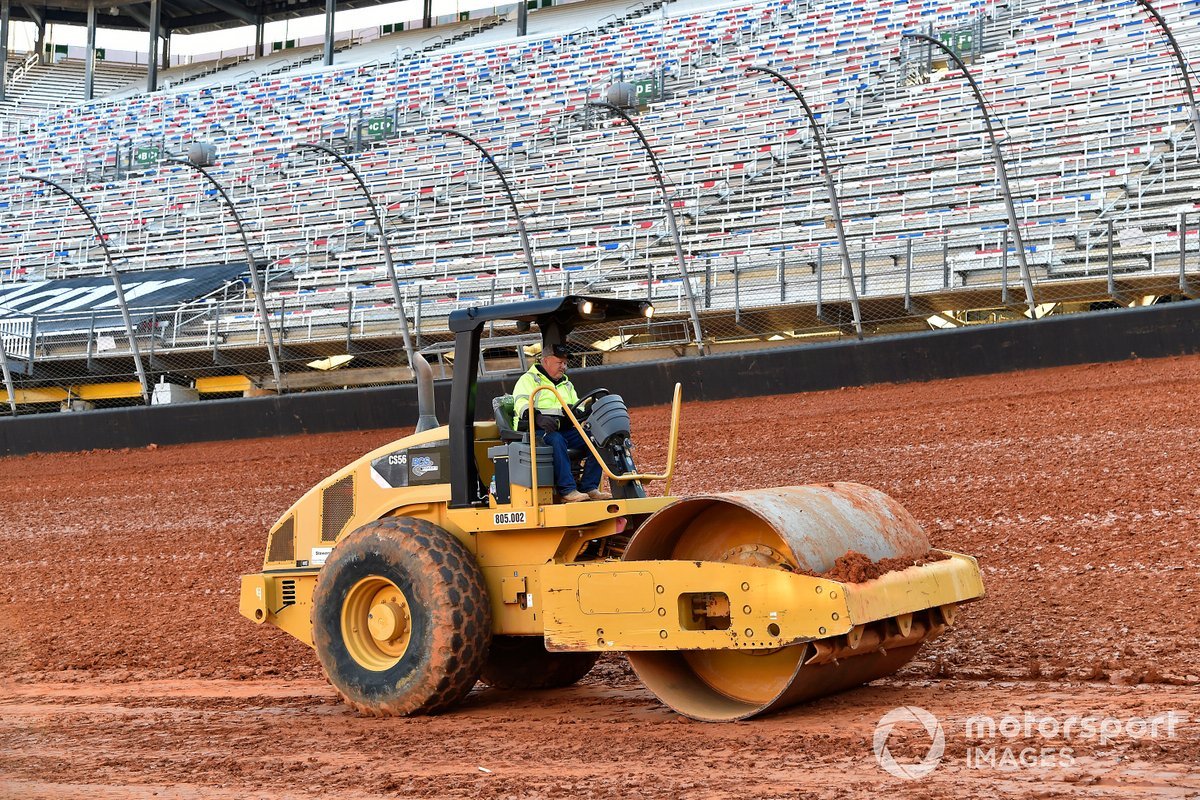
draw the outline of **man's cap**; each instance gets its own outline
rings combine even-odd
[[[553,344],[544,350],[544,354],[553,355],[560,358],[568,358],[570,354],[568,347],[564,344],[558,343],[560,344]]]

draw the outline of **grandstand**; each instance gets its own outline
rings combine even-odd
[[[330,68],[295,53],[180,73],[167,91],[132,93],[46,111],[8,124],[0,145],[6,187],[0,197],[0,328],[15,408],[34,411],[68,401],[141,402],[129,337],[114,315],[105,255],[85,217],[62,194],[19,177],[32,172],[69,185],[93,212],[125,282],[140,355],[150,376],[214,395],[408,380],[396,312],[368,202],[341,165],[295,146],[320,141],[349,154],[378,202],[418,346],[441,359],[448,312],[464,305],[532,296],[532,285],[511,209],[495,176],[472,149],[434,131],[452,126],[478,139],[495,156],[517,194],[543,293],[587,292],[651,298],[659,313],[645,326],[587,331],[577,344],[592,362],[641,359],[658,348],[695,351],[684,288],[648,159],[626,127],[589,105],[622,80],[646,91],[637,119],[667,176],[707,350],[853,335],[847,279],[854,281],[866,334],[958,326],[1029,315],[982,116],[960,72],[903,33],[930,33],[956,43],[980,85],[1000,136],[1033,283],[1036,316],[1189,297],[1200,270],[1196,183],[1200,166],[1191,102],[1162,34],[1135,1],[1031,3],[984,0],[691,2],[636,4],[598,0],[531,12],[528,35],[518,37],[510,14],[399,35],[347,38]],[[794,80],[816,113],[832,163],[851,263],[845,275],[811,131],[797,102],[749,66],[765,64]],[[254,252],[247,254],[230,211],[195,171],[170,161],[200,141],[216,148],[212,176],[230,191]],[[1200,1],[1157,5],[1185,53],[1200,45]],[[497,368],[523,357],[515,331],[496,330]],[[264,265],[266,321],[246,284],[250,257]],[[284,386],[274,386],[265,329],[278,341]]]

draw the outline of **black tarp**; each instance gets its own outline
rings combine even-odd
[[[47,281],[28,281],[0,286],[0,322],[28,319],[30,315],[37,315],[37,331],[59,333],[122,328],[120,309],[111,277],[103,275]],[[168,309],[177,307],[209,294],[249,273],[245,262],[209,266],[120,273],[121,283],[135,324],[150,317],[151,312],[146,310],[139,313],[137,309]]]

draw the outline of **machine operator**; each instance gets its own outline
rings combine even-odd
[[[541,392],[535,399],[536,406],[533,410],[533,427],[542,433],[543,441],[552,448],[556,492],[564,502],[611,499],[611,493],[601,491],[599,487],[602,476],[601,466],[589,450],[585,458],[581,482],[576,484],[567,450],[574,448],[586,448],[581,435],[565,416],[560,405],[550,392]],[[539,386],[552,385],[567,404],[573,408],[579,403],[579,398],[566,372],[568,349],[565,344],[554,344],[543,350],[541,357],[518,381],[513,391],[515,419],[514,428],[524,431],[530,429],[530,397]]]

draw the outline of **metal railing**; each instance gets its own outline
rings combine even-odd
[[[941,305],[953,309],[955,295],[993,291],[995,307],[1019,304],[1023,300],[1012,243],[1004,229],[991,232],[928,232],[923,237],[887,241],[851,237],[850,254],[865,321],[878,316],[879,304],[897,300],[912,316],[921,317],[930,307],[922,296],[939,295]],[[1122,299],[1113,284],[1140,280],[1146,295],[1165,295],[1189,289],[1200,273],[1200,214],[1161,219],[1156,230],[1146,230],[1143,220],[1128,220],[1122,225],[1106,224],[1104,236],[1076,247],[1071,230],[1030,241],[1029,263],[1036,268],[1035,293],[1038,304],[1069,302],[1076,298]],[[713,312],[730,312],[736,324],[756,308],[785,305],[810,306],[819,321],[829,306],[849,302],[832,240],[758,256],[714,255],[690,259],[687,267],[697,288],[705,338],[718,340],[737,333],[711,321]],[[266,304],[270,323],[290,344],[395,337],[396,317],[388,289],[361,290],[345,287],[319,292],[268,296]],[[206,296],[177,306],[131,307],[139,337],[155,343],[158,353],[204,349],[234,343],[257,344],[263,342],[263,321],[251,297],[229,295],[229,285]],[[10,356],[45,364],[101,354],[123,353],[119,345],[98,343],[121,327],[113,312],[24,312],[0,314],[0,331]],[[445,319],[453,309],[532,295],[527,275],[500,275],[466,281],[416,280],[399,286],[402,302],[420,306],[424,335],[445,335]],[[653,262],[634,264],[624,276],[613,276],[602,289],[613,296],[650,299],[664,313],[686,313],[686,302],[677,271],[641,272]],[[578,293],[587,277],[583,272],[549,272],[543,278],[546,295]],[[650,334],[634,341],[631,334],[645,325],[620,331],[632,337],[616,347],[634,347],[667,342]],[[656,321],[654,325],[677,326],[678,321]]]
[[[8,79],[10,85],[15,84],[31,71],[34,65],[38,64],[40,59],[38,53],[31,51],[24,61],[14,69]]]

